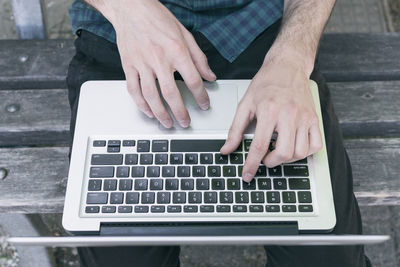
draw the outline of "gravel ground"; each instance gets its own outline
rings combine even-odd
[[[15,248],[16,247],[11,246],[9,243],[4,241],[3,239],[7,237],[7,233],[5,232],[1,226],[0,227],[0,266],[3,267],[18,267],[19,265],[19,259],[18,254]]]

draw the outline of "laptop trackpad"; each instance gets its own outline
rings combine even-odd
[[[170,129],[165,129],[159,122],[159,128],[163,130],[176,131],[192,131],[215,130],[229,130],[234,117],[238,101],[238,90],[236,85],[231,83],[222,84],[210,83],[205,83],[205,87],[208,93],[210,100],[210,108],[205,111],[201,110],[194,98],[192,94],[183,82],[177,81],[177,85],[180,90],[183,100],[191,118],[191,125],[187,128],[182,128],[173,116],[175,126]],[[169,108],[168,109],[169,113],[172,114]]]

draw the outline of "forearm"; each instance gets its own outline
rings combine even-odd
[[[309,75],[312,72],[320,38],[324,28],[334,6],[335,0],[285,0],[283,17],[282,22],[281,29],[274,43],[266,56],[266,60],[272,60],[283,55],[286,55],[298,61],[298,66],[304,69]]]

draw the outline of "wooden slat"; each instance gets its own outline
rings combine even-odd
[[[68,161],[67,157],[68,147],[44,147],[42,148],[0,148],[0,167],[8,169],[8,175],[4,180],[0,180],[0,212],[25,213],[57,213],[62,212],[66,183]],[[400,169],[398,162],[400,155],[400,138],[394,139],[377,139],[347,140],[346,144],[353,167],[355,190],[360,205],[400,205],[400,180],[398,176]]]

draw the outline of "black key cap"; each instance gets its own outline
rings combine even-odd
[[[283,203],[296,203],[296,199],[295,192],[289,192],[285,191],[287,192],[282,192],[282,199]]]
[[[239,153],[233,153],[229,155],[230,159],[230,164],[243,164],[243,154]]]
[[[119,140],[109,140],[108,142],[108,146],[111,147],[117,147],[121,145],[121,141]]]
[[[208,176],[211,177],[220,177],[221,175],[221,167],[219,166],[208,166]]]
[[[231,192],[220,192],[220,203],[233,203],[233,193]]]
[[[125,165],[136,165],[138,162],[138,155],[136,154],[126,154],[125,157]]]
[[[151,206],[151,212],[154,213],[164,213],[165,211],[165,207],[163,206]]]
[[[114,167],[91,167],[90,169],[90,173],[89,177],[92,178],[110,178],[114,176]]]
[[[129,177],[129,167],[123,166],[125,167],[119,166],[121,167],[117,167],[116,176],[117,177]]]
[[[153,154],[141,154],[140,157],[140,164],[143,165],[151,165],[153,162]]]
[[[263,206],[261,205],[250,205],[249,207],[249,211],[252,212],[263,212]]]
[[[170,164],[182,164],[183,162],[183,154],[170,154]]]
[[[313,206],[311,205],[299,205],[298,208],[299,208],[299,212],[313,212]]]
[[[269,168],[268,170],[269,176],[274,177],[281,177],[282,175],[282,171],[281,166],[277,166],[273,168]]]
[[[94,140],[93,143],[93,147],[105,147],[106,145],[106,141],[104,140]]]
[[[175,204],[182,203],[186,203],[186,193],[184,192],[174,192],[173,195],[173,203]]]
[[[189,192],[188,198],[188,202],[192,204],[195,203],[201,203],[202,199],[202,195],[201,192]]]
[[[135,140],[123,140],[122,145],[125,147],[131,147],[135,146],[136,143]]]
[[[115,179],[105,179],[104,182],[103,190],[106,191],[113,191],[117,189],[117,180]]]
[[[153,204],[155,201],[155,193],[153,192],[143,192],[141,196],[141,203],[144,204]]]
[[[310,182],[308,178],[289,178],[289,188],[295,190],[301,190],[310,189]]]
[[[239,165],[241,166],[238,166],[238,176],[241,177],[242,177],[242,175],[243,165]]]
[[[201,205],[200,208],[200,212],[204,212],[205,213],[210,212],[214,212],[214,206],[210,205]]]
[[[285,212],[296,212],[296,206],[294,205],[282,205],[282,211]]]
[[[157,195],[157,204],[169,204],[170,202],[170,192],[158,192]]]
[[[118,213],[132,213],[132,207],[130,206],[119,206],[118,209]]]
[[[255,192],[251,192],[251,202],[254,203],[264,203],[264,193],[259,191]]]
[[[199,190],[209,190],[209,180],[207,179],[197,179],[196,182],[196,189]]]
[[[298,199],[299,203],[312,203],[312,199],[311,192],[307,191],[300,191],[296,194],[298,194]]]
[[[308,160],[307,162],[307,158],[306,158],[299,160],[291,163],[295,164],[307,164]]]
[[[279,192],[275,192],[274,191],[270,192],[267,192],[267,202],[270,203],[280,203],[280,196]]]
[[[227,189],[230,190],[240,190],[240,179],[227,179]]]
[[[88,193],[87,196],[86,204],[107,204],[108,197],[108,193]]]
[[[132,166],[131,175],[133,177],[144,177],[144,174],[145,170],[144,166],[134,166],[133,168]]]
[[[243,205],[234,205],[233,208],[233,212],[247,212],[247,206]]]
[[[223,179],[214,179],[210,180],[212,181],[212,189],[215,190],[224,190],[225,188],[225,180]]]
[[[223,176],[226,177],[235,177],[236,175],[236,166],[223,166]]]
[[[120,147],[118,146],[108,146],[107,148],[107,152],[112,153],[116,153],[120,152]]]
[[[132,179],[121,179],[119,182],[119,190],[121,191],[125,191],[132,190]]]
[[[235,203],[249,203],[249,196],[248,192],[235,192]]]
[[[171,140],[171,152],[219,152],[220,148],[224,145],[225,141],[226,140],[212,140],[206,139],[204,140]]]
[[[235,151],[238,152],[242,152],[243,150],[243,145],[241,141],[238,147],[237,147]]]
[[[102,209],[102,213],[115,213],[116,211],[116,207],[114,206],[103,206]]]
[[[243,181],[242,184],[243,190],[255,190],[256,188],[256,180],[254,179],[252,179],[251,182],[247,182]]]
[[[259,166],[255,175],[255,177],[266,177],[267,175],[267,171],[265,166]]]
[[[204,203],[217,203],[217,192],[204,192]]]
[[[88,213],[99,213],[100,208],[98,207],[100,206],[86,206],[85,208],[85,212]]]
[[[121,154],[93,154],[91,158],[91,165],[121,165],[123,160],[123,155]]]
[[[155,164],[159,165],[163,165],[168,163],[168,154],[156,154],[155,157]]]
[[[130,192],[126,193],[125,203],[128,204],[138,204],[139,200],[139,193],[135,192]]]
[[[305,177],[309,176],[308,167],[309,166],[303,165],[287,165],[285,166],[284,167],[284,175],[287,176]]]
[[[270,190],[271,188],[271,180],[269,179],[259,178],[258,180],[257,178],[258,185],[258,189],[261,190]]]
[[[189,177],[190,175],[190,167],[188,166],[178,166],[177,171],[177,176],[180,177]]]
[[[266,205],[266,212],[280,212],[280,206],[278,205]]]
[[[185,164],[197,164],[198,162],[198,156],[197,154],[187,153],[189,154],[185,154]]]
[[[182,179],[181,182],[181,190],[193,190],[194,188],[194,179]]]
[[[162,190],[163,188],[163,180],[161,179],[151,179],[150,182],[150,190]]]
[[[93,180],[89,180],[88,187],[88,191],[99,191],[101,190],[102,180],[96,179],[91,179]]]
[[[167,212],[170,213],[177,213],[181,212],[181,206],[168,206],[167,208]]]
[[[192,169],[192,173],[193,177],[205,177],[205,166],[193,166]]]
[[[286,190],[287,188],[287,184],[286,179],[273,179],[274,189],[277,190]]]
[[[166,184],[165,189],[168,190],[178,190],[178,179],[166,179]]]
[[[168,150],[168,140],[153,140],[152,143],[152,152],[167,152]]]
[[[252,140],[250,139],[245,139],[244,141],[244,145],[245,151],[249,151]]]
[[[201,153],[200,156],[200,163],[203,164],[212,164],[213,162],[213,155],[210,153]]]
[[[187,213],[191,213],[198,212],[198,208],[197,206],[189,205],[191,206],[187,205],[185,206],[184,207],[184,212]]]
[[[147,177],[159,177],[160,175],[160,167],[158,166],[147,166]]]
[[[137,152],[149,152],[150,148],[150,141],[148,140],[138,140],[137,145]]]
[[[162,169],[162,177],[174,177],[175,175],[175,167],[173,166],[163,166]]]
[[[123,193],[117,193],[115,192],[110,194],[110,204],[122,204],[123,202]]]
[[[230,212],[231,209],[229,205],[217,205],[217,212]]]
[[[137,213],[148,213],[149,211],[149,207],[147,206],[135,206],[134,210],[136,214]]]
[[[215,156],[215,164],[228,164],[228,157],[227,155],[223,155],[219,153],[216,153]]]
[[[136,179],[135,182],[135,190],[141,191],[143,190],[147,190],[148,184],[148,180],[146,179]]]

